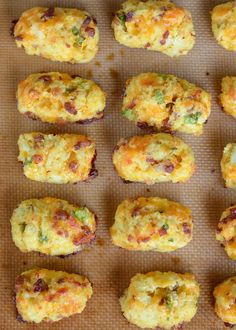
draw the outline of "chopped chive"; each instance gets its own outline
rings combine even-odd
[[[162,229],[167,230],[169,229],[169,226],[166,222],[162,227]]]
[[[86,219],[88,215],[87,210],[85,209],[80,208],[82,209],[77,209],[74,213],[74,217],[75,215],[76,219],[82,222],[84,222]]]
[[[42,244],[43,243],[48,241],[48,239],[47,235],[43,235],[42,231],[40,231],[39,236],[39,240]]]
[[[135,116],[134,112],[130,109],[126,109],[122,111],[122,115],[127,118],[127,119],[132,121],[135,120]]]
[[[164,103],[164,96],[161,90],[155,90],[155,98],[157,103],[160,104]]]
[[[79,30],[75,25],[72,29],[72,33],[76,36],[79,34]]]
[[[28,159],[27,158],[24,162],[24,165],[27,165],[32,164],[32,158]]]
[[[198,112],[185,116],[185,122],[192,125],[197,124],[199,117],[200,119],[201,113],[199,112]]]

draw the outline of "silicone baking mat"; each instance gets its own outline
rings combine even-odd
[[[74,329],[78,330],[93,329],[109,330],[114,329],[137,329],[122,318],[118,298],[129,283],[130,278],[138,272],[147,272],[153,270],[183,272],[191,272],[195,274],[201,285],[198,313],[185,329],[199,330],[204,329],[213,330],[224,329],[224,325],[215,315],[213,309],[212,291],[215,284],[232,275],[236,275],[236,265],[228,257],[215,239],[215,229],[222,211],[236,201],[236,191],[224,189],[220,171],[220,163],[223,147],[229,142],[233,142],[236,134],[236,122],[222,112],[216,102],[220,89],[221,78],[226,75],[236,75],[236,54],[230,53],[218,46],[212,35],[209,11],[220,1],[194,0],[196,1],[175,0],[175,3],[189,9],[192,13],[197,37],[195,47],[188,55],[173,59],[156,52],[126,48],[115,41],[111,27],[112,13],[121,6],[121,1],[103,0],[54,1],[40,0],[0,0],[0,185],[0,223],[1,229],[0,254],[0,305],[1,309],[0,328],[5,330],[26,329]],[[139,73],[150,71],[174,74],[184,78],[204,88],[212,94],[212,113],[201,137],[177,134],[193,147],[197,163],[197,171],[190,181],[184,184],[157,184],[153,186],[147,186],[140,184],[124,184],[115,173],[111,160],[113,147],[120,138],[144,133],[121,116],[120,111],[122,100],[121,92],[125,81],[130,77]],[[78,255],[62,259],[54,257],[41,257],[35,253],[22,254],[15,246],[11,238],[9,219],[13,210],[20,201],[28,198],[46,196],[55,196],[76,204],[85,204],[97,214],[99,219],[96,243]],[[24,10],[34,6],[49,6],[84,8],[97,18],[100,31],[100,51],[92,63],[79,65],[62,64],[37,57],[26,55],[23,50],[18,49],[9,33],[11,21],[19,17]],[[60,128],[27,119],[17,112],[15,95],[18,82],[29,74],[41,71],[59,71],[94,79],[107,92],[107,105],[104,119],[86,126],[72,125]],[[138,196],[159,196],[178,201],[191,208],[194,216],[194,227],[193,240],[188,246],[173,253],[131,252],[112,246],[108,230],[112,223],[117,205],[124,199]],[[17,161],[17,140],[20,133],[31,131],[84,133],[96,140],[98,153],[97,166],[100,176],[89,183],[83,183],[76,185],[58,185],[33,182],[23,176],[22,167]],[[84,274],[93,282],[94,294],[83,313],[53,324],[22,324],[16,321],[16,311],[11,299],[15,277],[23,271],[36,265],[51,269],[62,270]]]

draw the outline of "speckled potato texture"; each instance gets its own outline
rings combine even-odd
[[[219,97],[220,105],[221,103],[222,108],[226,114],[228,114],[232,116],[236,119],[236,77],[231,77],[227,76],[222,79],[221,88],[221,93]]]
[[[195,170],[195,159],[191,148],[179,138],[173,136],[165,133],[159,133],[157,134],[153,134],[141,136],[135,136],[128,139],[121,139],[118,143],[113,154],[113,163],[118,174],[125,181],[145,183],[150,185],[161,182],[171,182],[175,183],[180,182],[186,182],[193,174]]]
[[[34,251],[53,256],[64,256],[81,251],[84,245],[92,242],[95,238],[96,222],[95,215],[85,207],[81,207],[69,204],[67,201],[50,197],[46,197],[41,199],[31,199],[23,201],[20,204],[14,211],[11,219],[12,237],[15,244],[22,252],[29,252]]]
[[[230,51],[236,51],[236,27],[235,23],[236,19],[236,1],[225,2],[214,7],[211,14],[212,22],[212,29],[214,36],[217,41],[219,45]]]
[[[122,3],[122,8],[118,11],[116,13],[112,23],[112,28],[114,29],[115,39],[120,43],[126,46],[134,48],[145,48],[150,50],[159,51],[169,56],[173,57],[187,54],[193,47],[195,42],[195,34],[191,15],[189,11],[174,4],[168,1],[146,0],[148,1],[132,0]]]
[[[25,11],[21,16],[14,28],[14,36],[17,46],[25,49],[25,52],[30,55],[38,55],[53,61],[77,63],[86,63],[92,60],[98,51],[99,33],[98,29],[96,25],[96,20],[92,18],[89,13],[77,9],[65,8],[50,8],[36,7]]]
[[[20,82],[18,86],[17,95],[18,108],[19,112],[33,119],[39,119],[44,122],[62,124],[68,123],[69,122],[86,123],[103,117],[103,111],[105,107],[105,102],[106,98],[104,93],[99,86],[92,81],[79,77],[71,77],[69,74],[56,72],[51,72],[47,73],[38,73],[29,75],[26,79]]]
[[[223,179],[225,180],[225,184],[227,188],[236,188],[236,143],[229,143],[229,145],[228,143],[224,149],[223,154],[223,156],[221,162],[221,168]]]
[[[16,278],[15,290],[16,294],[16,307],[21,319],[26,322],[30,322],[39,323],[43,321],[48,322],[58,321],[72,315],[81,313],[86,306],[87,301],[91,298],[93,292],[91,284],[86,277],[75,274],[71,274],[61,271],[57,271],[38,268],[26,271]]]
[[[135,122],[140,128],[150,126],[159,131],[177,131],[197,135],[202,134],[204,124],[207,120],[210,114],[211,108],[211,97],[209,93],[191,83],[172,75],[153,73],[143,73],[130,79],[126,83],[126,87],[122,109],[122,114],[128,119]]]
[[[235,305],[236,297],[236,276],[227,279],[217,286],[216,286],[214,290],[215,306],[215,311],[218,317],[221,319],[230,326],[231,325],[236,325],[236,303]]]
[[[183,247],[191,241],[192,237],[192,228],[193,228],[191,211],[186,207],[178,203],[170,201],[166,199],[155,197],[144,198],[144,197],[140,197],[132,200],[124,200],[118,207],[115,216],[115,221],[110,230],[113,243],[117,246],[129,250],[149,251],[170,252]]]
[[[159,327],[162,329],[170,329],[175,326],[181,325],[182,323],[191,321],[197,311],[197,303],[200,292],[199,286],[194,276],[194,275],[188,273],[184,274],[179,274],[171,272],[162,273],[157,271],[144,274],[138,274],[133,277],[129,286],[120,299],[121,308],[124,315],[129,322],[141,328],[157,329]]]
[[[25,176],[31,180],[61,184],[70,183],[74,183],[87,180],[90,177],[94,177],[97,173],[94,167],[94,161],[96,156],[95,143],[86,136],[74,134],[45,134],[37,132],[21,134],[18,140],[19,153],[18,160],[23,163],[23,168]]]
[[[227,254],[231,259],[236,260],[236,205],[233,205],[225,210],[222,214],[216,231],[216,238],[221,244],[224,247]]]

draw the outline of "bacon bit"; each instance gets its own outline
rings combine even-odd
[[[67,123],[67,121],[62,118],[58,118],[56,121],[56,123],[57,125],[62,127],[66,125]]]
[[[65,294],[68,290],[68,288],[61,288],[57,290],[57,293],[60,294]]]
[[[61,88],[57,87],[53,88],[52,88],[51,92],[53,96],[56,96],[61,94]]]
[[[224,325],[229,328],[233,328],[235,326],[232,324],[224,322]]]
[[[92,17],[92,19],[95,25],[97,25],[97,19],[94,17]]]
[[[142,242],[144,243],[147,242],[152,238],[148,237],[144,237],[142,238],[143,237],[137,239],[138,244],[139,243],[143,243]]]
[[[35,164],[38,164],[43,161],[43,156],[38,154],[36,154],[32,156],[32,159]]]
[[[66,238],[69,236],[68,231],[64,230],[58,230],[57,233],[58,235]]]
[[[34,136],[35,147],[37,148],[38,147],[42,147],[44,140],[44,136],[41,134],[36,134],[38,135]]]
[[[60,284],[65,282],[65,279],[63,278],[59,278],[61,279],[58,279],[57,283]]]
[[[159,303],[160,306],[164,305],[165,301],[165,300],[166,299],[162,298]]]
[[[184,233],[188,235],[189,234],[191,234],[191,226],[190,228],[189,224],[185,223],[183,223],[183,229]]]
[[[89,146],[93,143],[89,140],[85,140],[81,141],[78,141],[76,145],[74,145],[73,149],[77,151],[78,150],[82,148],[84,148]]]
[[[166,41],[169,35],[169,31],[167,29],[167,32],[166,30],[162,36],[162,40],[161,38],[160,43],[162,45],[164,45],[166,44]]]
[[[222,228],[217,228],[216,231],[216,233],[220,234],[222,232]]]
[[[130,165],[131,164],[133,163],[132,159],[128,158],[127,160],[126,158],[126,164]]]
[[[151,45],[149,42],[145,44],[144,47],[145,48],[149,48]]]
[[[153,157],[149,156],[147,157],[146,158],[146,162],[152,164],[156,164],[157,162]]]
[[[138,127],[141,129],[149,129],[150,131],[154,131],[154,127],[149,125],[148,123],[144,122],[137,122],[136,126],[137,124],[137,128]]]
[[[52,217],[56,220],[68,220],[70,216],[68,212],[64,210],[60,209],[56,211],[54,217]]]
[[[77,246],[79,245],[86,244],[90,242],[94,239],[95,239],[95,233],[92,233],[89,228],[88,226],[82,226],[81,229],[83,229],[83,232],[82,232],[76,236],[73,240],[73,244]]]
[[[134,14],[135,13],[131,11],[127,13],[126,16],[126,22],[128,22],[132,21],[132,19]]]
[[[128,107],[129,109],[133,109],[136,105],[136,100],[137,99],[133,98],[129,106]]]
[[[18,41],[22,41],[23,39],[23,38],[20,34],[19,36],[15,36],[14,39]]]
[[[140,208],[137,207],[133,209],[131,215],[133,217],[139,216],[140,214]]]
[[[201,90],[197,90],[194,94],[193,97],[194,99],[198,99],[201,94]]]
[[[78,228],[79,227],[78,222],[73,216],[70,216],[69,219],[69,223],[71,227]]]
[[[82,25],[83,27],[87,27],[90,23],[92,19],[90,18],[92,17],[87,16],[83,22]]]
[[[64,107],[66,110],[68,112],[73,115],[76,115],[77,113],[77,111],[74,105],[69,102],[65,102]]]
[[[129,242],[133,241],[134,240],[133,236],[129,235],[128,234],[128,238],[127,238]]]
[[[174,170],[174,165],[172,164],[168,164],[170,165],[164,165],[165,172],[170,173],[172,173]]]
[[[46,291],[48,290],[48,286],[46,282],[42,279],[38,279],[34,284],[34,290],[32,291],[37,292],[41,292]]]
[[[90,37],[94,37],[95,35],[95,29],[90,27],[86,27],[85,31]]]
[[[230,214],[220,221],[221,223],[225,224],[231,221],[236,219],[236,208],[231,208],[230,210]]]
[[[25,278],[23,275],[19,275],[21,276],[16,277],[15,284],[15,289],[17,290],[24,284]]]
[[[34,100],[38,98],[40,94],[39,92],[34,89],[31,89],[29,92],[29,97]]]
[[[171,132],[171,126],[169,122],[169,118],[165,118],[162,123],[162,130],[169,133]]]
[[[66,47],[69,48],[71,48],[71,45],[67,43],[66,42]]]
[[[38,78],[39,82],[41,79],[45,84],[49,84],[53,81],[52,80],[51,76],[47,75],[44,75]]]
[[[53,7],[49,7],[47,11],[41,16],[41,18],[43,21],[47,21],[47,20],[52,18],[53,16],[54,18],[54,9]]]
[[[77,173],[76,172],[78,168],[78,163],[75,161],[71,161],[69,164],[69,168],[73,173]]]
[[[167,234],[167,230],[163,228],[160,228],[162,229],[158,229],[160,230],[158,231],[160,236],[161,236],[161,237],[166,235]]]

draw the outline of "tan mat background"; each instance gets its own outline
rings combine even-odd
[[[112,14],[120,5],[122,1],[102,0],[69,0],[65,1],[33,0],[0,0],[0,198],[0,224],[1,228],[0,253],[0,308],[0,329],[6,330],[25,329],[74,329],[78,330],[93,329],[109,330],[114,329],[136,329],[121,316],[118,298],[128,285],[129,280],[135,273],[155,270],[183,272],[188,271],[196,275],[201,285],[201,293],[198,312],[190,324],[186,325],[185,329],[200,330],[215,330],[224,329],[224,325],[214,314],[212,303],[212,291],[215,284],[228,277],[236,274],[236,264],[228,258],[214,237],[215,228],[222,211],[236,200],[236,191],[226,190],[223,186],[219,164],[223,148],[229,142],[233,142],[236,134],[236,122],[222,112],[216,102],[220,87],[221,78],[226,75],[236,75],[236,54],[229,53],[216,44],[211,32],[209,10],[220,1],[202,0],[189,1],[185,0],[175,0],[177,4],[187,7],[192,13],[197,37],[196,45],[189,55],[176,59],[171,59],[164,55],[145,50],[128,49],[115,42],[110,26]],[[183,139],[192,146],[197,160],[197,172],[187,184],[159,184],[149,187],[139,184],[125,185],[117,176],[112,166],[111,157],[113,147],[120,138],[143,132],[121,117],[120,111],[122,99],[121,92],[125,80],[133,75],[148,71],[155,71],[175,74],[199,85],[211,92],[213,100],[212,113],[202,136],[198,138],[185,135]],[[63,198],[73,203],[86,204],[97,213],[99,220],[96,243],[78,255],[64,259],[43,257],[33,253],[23,254],[16,248],[11,239],[9,219],[13,210],[21,200],[34,197],[42,197],[48,195]],[[50,6],[48,5],[84,8],[97,18],[101,36],[99,53],[91,63],[84,65],[61,64],[37,57],[29,56],[17,48],[9,34],[9,30],[12,20],[18,18],[23,11],[34,6]],[[91,78],[101,85],[107,94],[107,103],[105,119],[87,126],[71,125],[62,129],[24,118],[17,112],[15,94],[18,82],[29,74],[35,72],[56,70]],[[115,210],[119,202],[126,198],[140,195],[164,197],[181,202],[192,209],[195,223],[193,239],[188,246],[176,252],[167,254],[130,252],[114,247],[111,243],[108,230],[112,223]],[[89,183],[74,185],[62,185],[44,184],[31,181],[23,177],[21,165],[17,161],[18,152],[16,142],[20,133],[34,131],[47,132],[75,132],[86,133],[97,141],[99,177]],[[94,295],[81,315],[72,317],[54,324],[32,325],[21,324],[15,320],[15,309],[11,298],[15,277],[23,271],[35,265],[87,275],[94,285]]]

